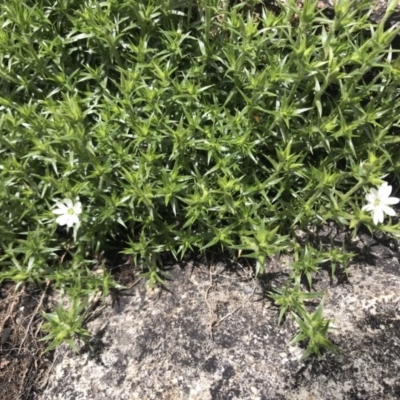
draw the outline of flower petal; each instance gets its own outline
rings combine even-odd
[[[65,225],[67,224],[69,219],[69,215],[67,214],[63,214],[56,218],[56,222],[61,226]]]
[[[381,207],[383,212],[390,216],[395,216],[396,214],[396,213],[392,208],[385,205],[382,205]]]
[[[66,204],[67,208],[73,208],[73,203],[71,199],[65,199],[64,202]]]
[[[384,214],[381,208],[378,207],[374,209],[373,216],[373,221],[376,226],[379,222],[382,223],[383,223],[384,219]]]
[[[56,208],[58,209],[52,210],[53,213],[57,215],[66,214],[67,212],[67,208]]]
[[[68,219],[66,224],[68,228],[71,228],[72,227],[74,223],[73,218],[74,217],[70,215],[69,214]]]
[[[380,197],[379,194],[378,190],[373,188],[370,190],[370,194],[373,196],[374,200],[375,200],[375,199]]]
[[[384,200],[386,201],[384,203],[387,205],[393,205],[399,203],[400,199],[398,198],[392,197],[390,197]]]
[[[66,213],[68,208],[63,202],[57,202],[55,205],[56,208],[58,209],[65,210]]]
[[[384,182],[378,189],[378,194],[380,199],[384,198],[388,198],[390,195],[392,191],[392,186],[388,185],[387,182]]]
[[[374,211],[375,207],[371,204],[368,204],[362,207],[362,211],[366,211],[370,212]]]
[[[79,224],[80,222],[79,217],[76,215],[70,215],[69,224],[68,226],[70,227],[75,224]]]
[[[74,206],[73,209],[76,215],[77,214],[81,214],[82,212],[82,207],[81,202],[77,202]]]
[[[367,194],[366,195],[366,200],[371,203],[374,203],[376,199],[376,196],[374,194],[370,193],[369,193]]]

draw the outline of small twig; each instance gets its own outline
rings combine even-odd
[[[213,340],[213,333],[212,331],[213,327],[218,320],[215,316],[211,305],[208,300],[208,294],[213,285],[212,272],[212,265],[213,261],[212,260],[210,267],[210,284],[207,289],[205,293],[205,301],[208,307],[210,316],[210,320],[208,328],[208,334],[211,340]]]
[[[123,290],[129,290],[133,288],[135,286],[141,281],[142,281],[142,278],[137,279],[131,286],[130,286],[126,289],[120,289]]]
[[[61,256],[60,263],[61,265],[63,263],[64,259],[67,254],[67,252],[63,252],[65,253]]]
[[[25,331],[25,334],[23,338],[19,347],[18,354],[20,354],[21,350],[22,347],[29,333],[30,327],[32,323],[34,318],[42,305],[44,297],[46,293],[50,283],[50,279],[46,281],[46,286],[42,294],[39,302],[34,312],[33,313],[31,318]]]
[[[40,330],[42,325],[43,325],[44,321],[42,319],[38,325],[38,326],[34,335],[34,337],[38,337],[37,336]]]
[[[14,296],[14,298],[12,302],[8,308],[7,314],[0,327],[0,332],[3,330],[4,326],[8,320],[11,316],[13,312],[15,305],[15,304],[17,301],[18,298],[19,300],[20,295],[16,296]]]
[[[59,356],[59,354],[57,354],[52,361],[50,366],[45,370],[41,377],[41,383],[37,382],[37,387],[40,389],[44,389],[46,386],[53,369],[54,369],[55,362],[56,362]],[[40,357],[42,355],[41,353]]]
[[[220,318],[219,319],[217,323],[218,325],[225,319],[229,317],[239,310],[241,308],[250,301],[251,297],[254,295],[256,288],[254,288],[253,293],[247,297],[247,299],[239,306],[234,310],[231,312]]]
[[[19,294],[15,294],[17,295],[9,296],[5,297],[4,299],[0,300],[0,306],[3,303],[9,302],[12,299],[16,299],[14,298],[19,297]]]

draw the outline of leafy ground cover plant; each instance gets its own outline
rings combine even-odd
[[[0,5],[0,199],[1,281],[50,283],[70,296],[74,305],[69,312],[60,308],[45,316],[52,347],[65,340],[73,346],[73,335],[88,336],[82,327],[85,299],[100,286],[105,294],[116,285],[106,271],[102,277],[91,273],[102,251],[115,251],[132,256],[152,286],[163,282],[161,254],[169,253],[178,259],[190,251],[204,251],[213,245],[230,252],[233,257],[254,258],[256,275],[267,271],[269,258],[282,252],[294,252],[293,273],[286,286],[272,296],[281,307],[280,321],[289,310],[300,330],[294,341],[307,341],[306,355],[319,354],[321,348],[335,349],[327,338],[329,322],[322,317],[323,303],[311,315],[303,301],[321,295],[312,292],[312,279],[324,261],[345,268],[352,255],[299,242],[295,231],[334,222],[354,235],[361,225],[391,235],[400,235],[400,224],[392,221],[400,170],[400,104],[399,99],[400,63],[395,42],[399,29],[385,27],[385,22],[397,2],[390,2],[386,16],[377,24],[368,20],[372,2],[360,1],[355,8],[346,0],[336,2],[333,18],[328,18],[312,0],[299,7],[295,1],[284,2],[280,11],[268,9],[261,1],[228,2],[205,0],[195,2],[136,0],[81,1],[69,0],[10,0]]]

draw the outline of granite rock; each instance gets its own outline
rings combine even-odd
[[[351,245],[360,252],[356,260],[349,268],[349,280],[341,282],[335,278],[332,283],[330,271],[321,271],[314,279],[314,290],[326,292],[324,315],[332,319],[336,328],[330,334],[331,341],[340,348],[340,354],[325,353],[321,359],[310,358],[300,363],[299,357],[304,349],[289,344],[296,330],[290,317],[278,328],[277,323],[279,311],[264,294],[268,290],[281,284],[287,277],[290,257],[272,260],[263,279],[255,280],[250,269],[245,265],[232,263],[221,258],[208,265],[200,262],[189,263],[185,266],[176,266],[169,273],[168,290],[150,292],[145,287],[135,286],[130,296],[122,296],[120,307],[116,309],[109,307],[87,326],[93,334],[91,349],[85,345],[79,355],[64,346],[56,351],[54,366],[47,388],[39,400],[147,400],[154,399],[177,400],[215,400],[235,399],[239,400],[317,399],[400,399],[400,314],[399,310],[400,290],[400,271],[399,254],[395,248],[365,236],[356,239]],[[312,310],[317,304],[310,303]]]

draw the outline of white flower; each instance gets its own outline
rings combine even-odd
[[[66,225],[70,228],[75,224],[79,226],[80,222],[79,216],[82,212],[82,207],[79,201],[74,204],[72,200],[66,199],[61,202],[59,202],[55,205],[59,208],[53,210],[53,214],[60,215],[56,218],[56,222],[61,226]]]
[[[366,205],[361,209],[367,211],[372,212],[373,220],[374,224],[383,223],[384,219],[384,213],[390,216],[395,216],[395,211],[388,205],[391,205],[399,203],[400,199],[393,197],[389,197],[392,191],[392,186],[389,185],[385,182],[376,189],[371,189],[370,192],[365,196],[369,204]]]

